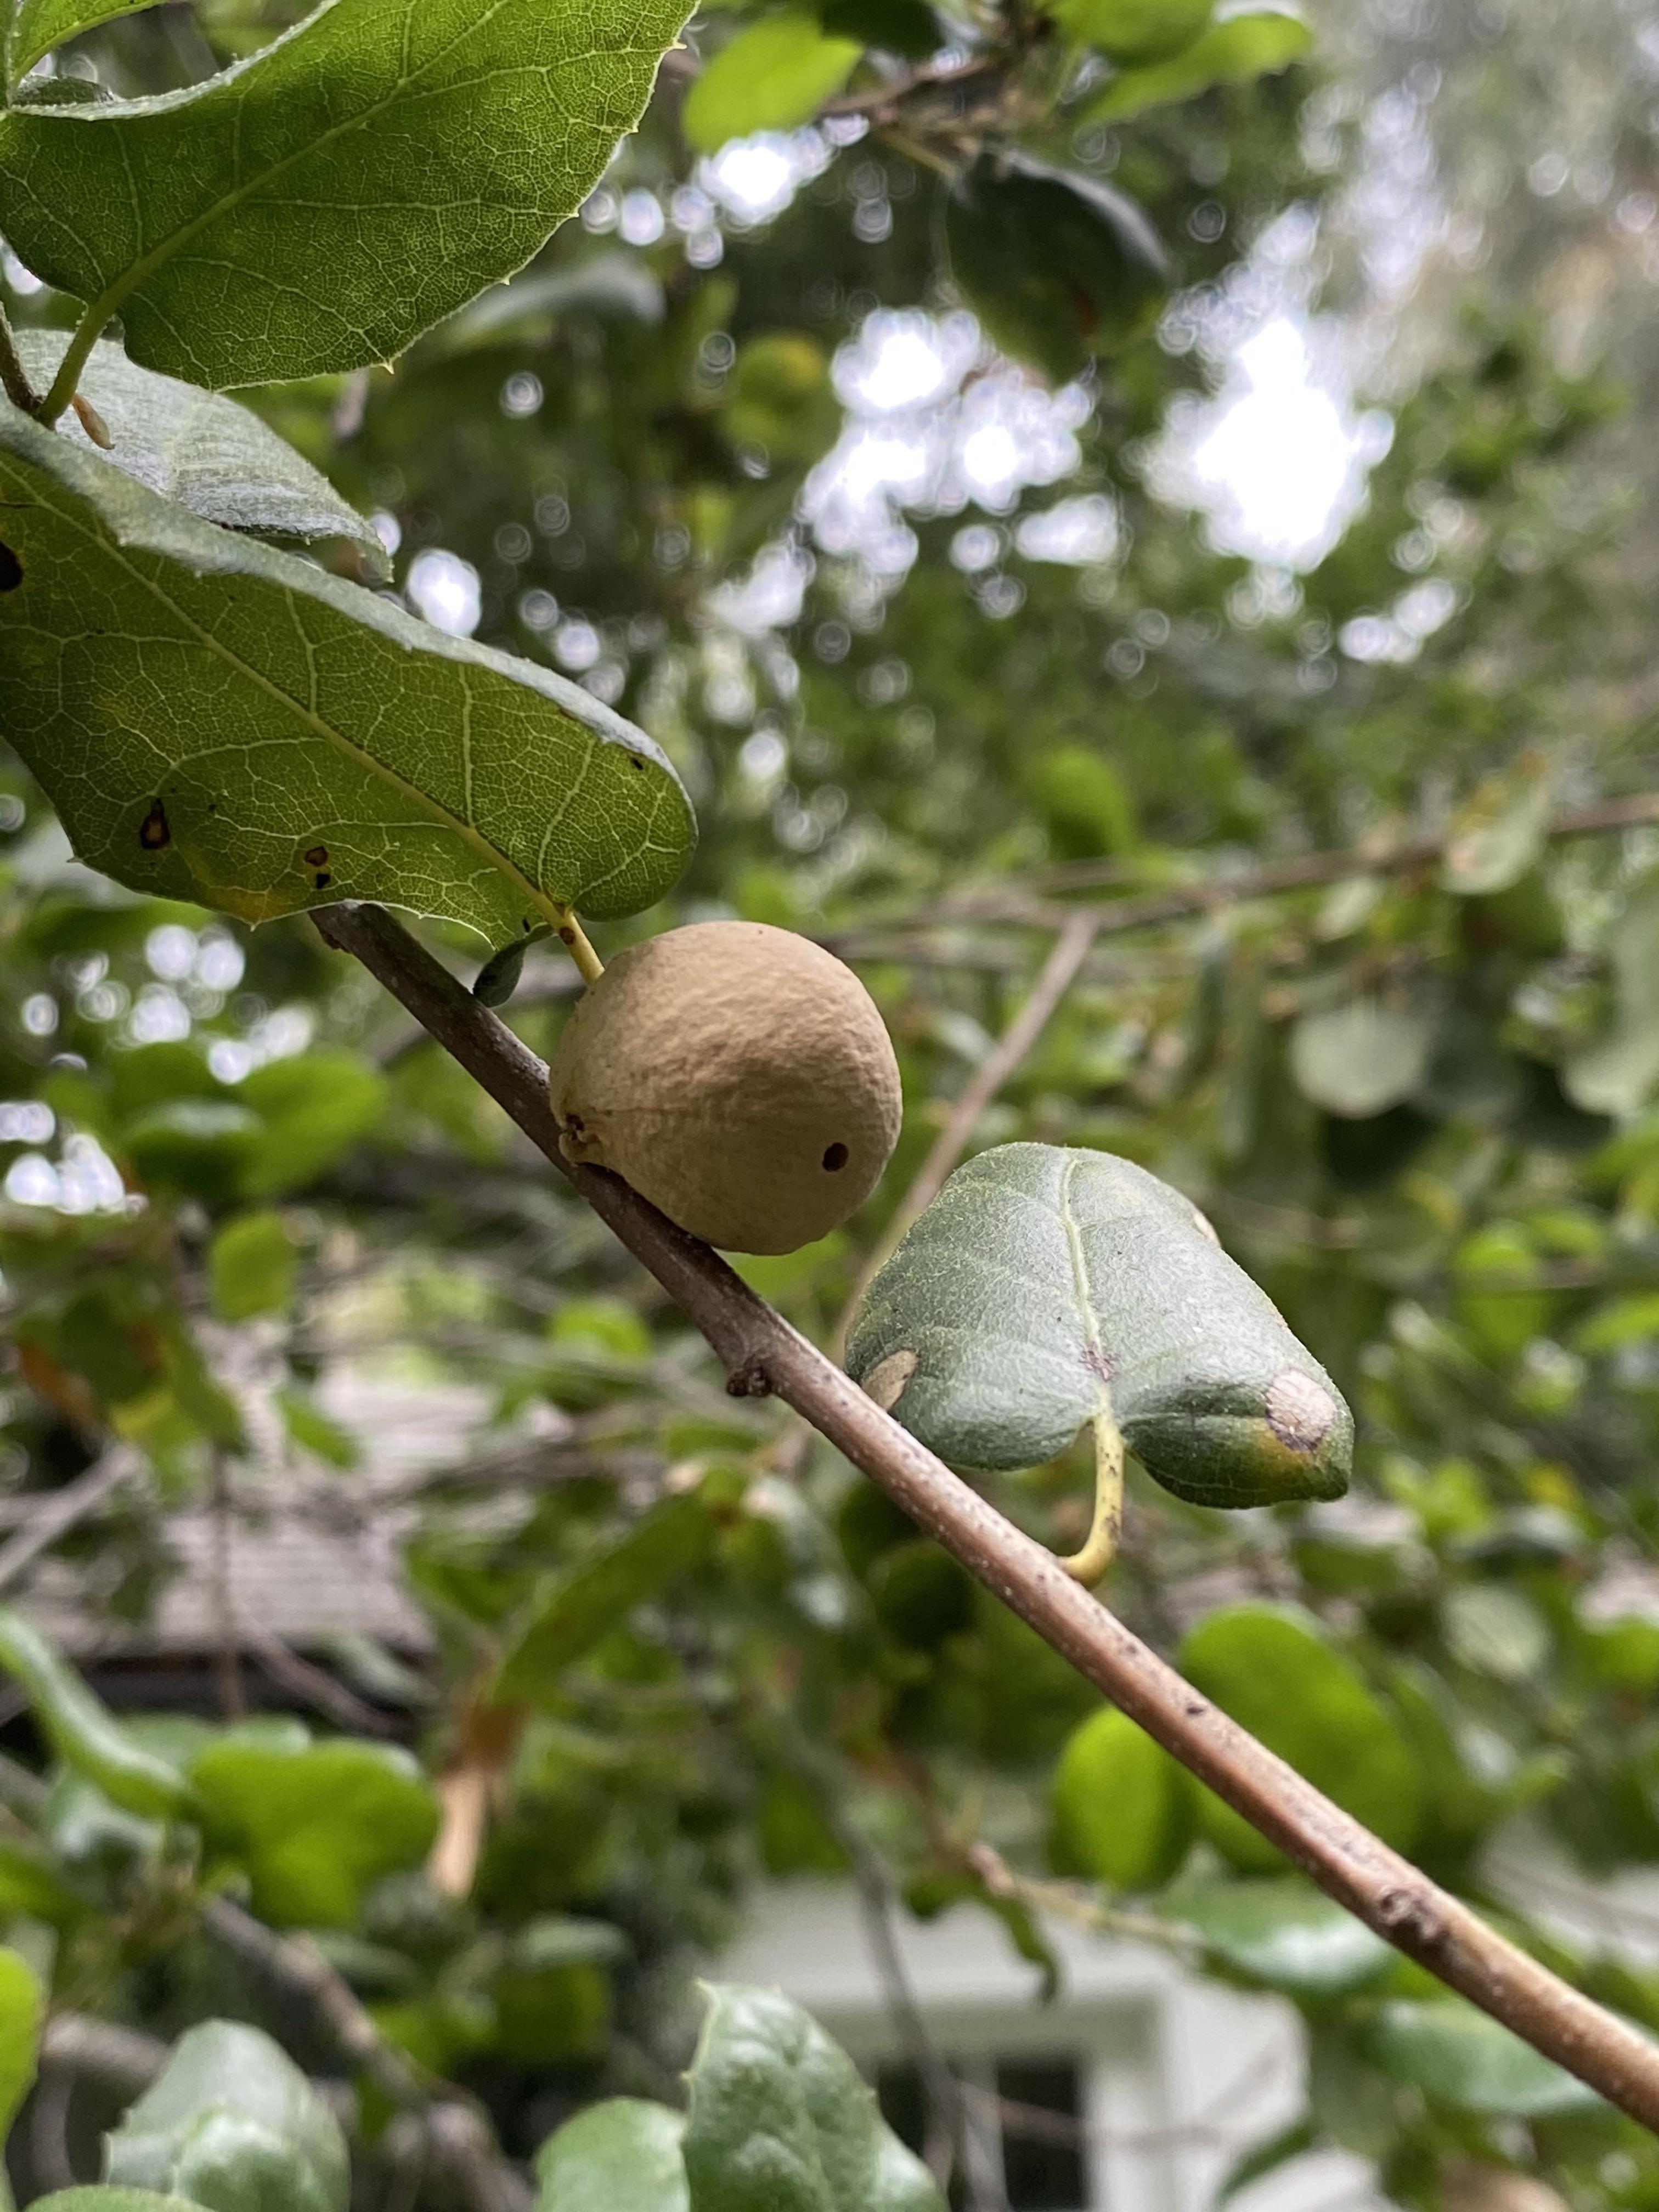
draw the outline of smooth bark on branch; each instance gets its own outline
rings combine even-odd
[[[714,1252],[677,1228],[619,1179],[596,1167],[573,1167],[561,1157],[543,1062],[382,908],[356,903],[322,910],[313,916],[326,941],[357,957],[507,1112],[690,1316],[724,1362],[733,1395],[778,1394],[1132,1719],[1376,1933],[1649,2128],[1659,2131],[1659,2047],[1521,1951],[1329,1800],[1195,1690],[1027,1537],[882,1411],[843,1373],[755,1294]]]

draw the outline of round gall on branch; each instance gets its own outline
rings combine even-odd
[[[607,966],[572,1013],[550,1071],[550,1099],[568,1158],[611,1169],[678,1225],[718,1248],[765,1255],[789,1252],[820,1237],[848,1218],[874,1188],[896,1142],[902,1115],[900,1076],[891,1044],[875,1005],[853,970],[809,939],[763,924],[722,920],[681,927],[627,948]]]

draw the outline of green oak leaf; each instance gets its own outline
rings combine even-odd
[[[15,0],[3,40],[6,88],[14,88],[28,70],[52,49],[95,27],[153,4],[153,0]]]
[[[1398,1850],[1410,1850],[1418,1835],[1424,1803],[1419,1759],[1397,1718],[1315,1617],[1292,1607],[1247,1603],[1215,1610],[1188,1632],[1179,1651],[1180,1668],[1193,1685],[1327,1796]],[[1285,1863],[1279,1851],[1222,1800],[1205,1789],[1200,1795],[1200,1824],[1211,1842],[1236,1866],[1247,1872],[1280,1872]]]
[[[679,873],[694,834],[689,802],[668,761],[647,737],[553,672],[434,630],[384,599],[291,556],[199,521],[94,454],[0,402],[0,680],[4,685],[4,735],[37,773],[83,860],[143,893],[198,902],[256,921],[349,897],[374,898],[470,925],[498,947],[577,904],[599,915],[633,912],[662,896]]]
[[[1213,2212],[1218,2212],[1255,2180],[1319,2145],[1318,2133],[1310,2116],[1303,2115],[1238,2156],[1224,2171],[1212,2200]]]
[[[1400,1999],[1384,2005],[1364,2036],[1365,2054],[1385,2075],[1423,2091],[1435,2102],[1468,2112],[1522,2118],[1544,2118],[1596,2108],[1602,2101],[1595,2092],[1472,2004],[1454,1996],[1419,2000]]]
[[[303,542],[337,538],[351,540],[373,576],[384,580],[391,572],[387,555],[371,524],[338,495],[326,479],[252,411],[200,387],[137,367],[113,342],[96,344],[80,377],[79,392],[97,410],[112,437],[107,460],[138,482],[207,521],[263,538]],[[19,355],[36,391],[47,389],[69,342],[62,331],[26,331],[15,334]],[[59,425],[62,434],[85,452],[94,448],[72,412]]]
[[[689,2080],[690,2108],[682,2149],[690,2185],[690,2212],[945,2212],[944,2201],[927,2169],[893,2135],[881,2118],[875,2096],[845,2053],[802,2009],[777,1991],[728,1984],[714,1985]]]
[[[525,957],[531,945],[551,933],[550,927],[531,931],[491,955],[480,969],[472,984],[472,995],[485,1006],[495,1008],[509,1002],[520,981]]]
[[[1214,22],[1182,52],[1163,61],[1123,70],[1085,111],[1090,122],[1125,119],[1151,108],[1185,101],[1220,84],[1247,82],[1282,70],[1307,56],[1313,46],[1313,32],[1300,17],[1281,9],[1247,7]]]
[[[1444,847],[1441,876],[1443,887],[1462,896],[1486,896],[1511,889],[1534,865],[1543,852],[1556,791],[1556,777],[1547,755],[1540,748],[1528,748],[1503,771],[1485,778],[1456,813]]]
[[[584,198],[645,106],[659,60],[684,20],[681,0],[327,0],[310,17],[254,55],[182,93],[74,106],[33,106],[0,113],[0,228],[25,262],[46,281],[88,301],[96,321],[119,313],[133,360],[215,388],[338,371],[391,358],[439,319],[524,264]]]
[[[1127,64],[1155,63],[1189,48],[1203,32],[1210,18],[1212,0],[1047,0],[1047,10],[1073,39],[1094,46],[1113,58]]]
[[[494,1692],[501,1700],[531,1702],[561,1694],[562,1673],[627,1616],[631,1608],[653,1597],[671,1579],[701,1564],[714,1540],[717,1527],[703,1498],[693,1492],[668,1498],[653,1506],[608,1548],[550,1581],[535,1593],[507,1640]]]
[[[198,2024],[179,2039],[161,2073],[106,2139],[106,2179],[112,2184],[189,2199],[212,2212],[345,2212],[349,2191],[349,2158],[339,2124],[304,2074],[270,2036],[241,2023],[215,2020]]]
[[[939,24],[925,0],[815,0],[818,18],[826,33],[912,60],[923,60],[936,52],[943,42]]]
[[[1351,1415],[1329,1377],[1292,1334],[1267,1297],[1220,1249],[1206,1221],[1187,1198],[1133,1164],[1103,1152],[1020,1143],[991,1150],[958,1169],[869,1287],[849,1334],[848,1370],[920,1439],[952,1464],[987,1470],[1030,1467],[1058,1455],[1097,1416],[1113,1422],[1150,1474],[1176,1494],[1201,1504],[1237,1507],[1341,1494],[1353,1443]]]
[[[1091,1715],[1067,1738],[1052,1784],[1053,1855],[1060,1871],[1084,1875],[1118,1891],[1143,1892],[1160,1888],[1180,1869],[1195,1834],[1197,1795],[1186,1771],[1124,1713],[1109,1706]]]
[[[666,313],[666,295],[661,281],[636,252],[629,250],[600,253],[572,267],[532,270],[485,292],[447,321],[425,343],[434,353],[448,356],[480,347],[546,343],[566,315],[586,313],[608,320],[659,325]]]
[[[644,2100],[617,2097],[589,2106],[564,2124],[543,2145],[533,2161],[538,2184],[534,2212],[689,2212],[689,2196],[680,2145],[685,2125],[684,2116],[666,2106]]]
[[[1206,1880],[1184,1885],[1159,1901],[1159,1913],[1194,1930],[1214,1960],[1250,1982],[1299,1997],[1317,1998],[1338,1995],[1374,1979],[1393,1957],[1389,1946],[1354,1917],[1298,1876],[1249,1881]]]
[[[364,1892],[380,1877],[421,1865],[438,1830],[437,1802],[412,1758],[398,1747],[343,1739],[311,1743],[297,1727],[289,1737],[259,1739],[240,1731],[213,1742],[195,1759],[190,1772],[201,1800],[203,1829],[210,1849],[247,1868],[255,1911],[277,1925],[348,1927],[355,1923]]]
[[[144,1747],[100,1700],[79,1674],[29,1620],[10,1606],[0,1606],[0,1669],[21,1688],[42,1734],[65,1767],[92,1782],[117,1806],[145,1817],[170,1815],[190,1809],[192,1801],[190,1785],[171,1762]]]
[[[283,1216],[273,1209],[263,1209],[234,1215],[216,1230],[208,1251],[208,1279],[212,1308],[217,1318],[234,1322],[263,1314],[284,1311],[292,1301],[297,1275],[298,1253]]]
[[[1613,923],[1607,938],[1614,986],[1614,1012],[1607,1033],[1569,1059],[1562,1070],[1562,1085],[1571,1101],[1585,1112],[1628,1115],[1649,1101],[1659,1083],[1659,871],[1641,877],[1631,890],[1625,909]]]
[[[24,1914],[64,1929],[85,1917],[88,1909],[88,1900],[69,1884],[49,1855],[36,1844],[0,1835],[0,1915]]]
[[[830,35],[817,16],[801,9],[767,16],[744,29],[704,67],[688,94],[682,116],[686,141],[695,151],[713,152],[729,140],[761,130],[786,130],[810,120],[823,100],[842,88],[864,50],[857,39]]]
[[[1170,265],[1158,238],[1138,204],[1097,179],[1057,168],[1006,147],[968,163],[953,181],[945,202],[945,234],[952,278],[992,338],[1007,353],[1036,365],[1056,385],[1081,373],[1092,357],[1112,354],[1146,333],[1156,322],[1170,283]]]
[[[46,1996],[33,1968],[16,1950],[0,1947],[0,2142],[3,2139],[35,2078]]]
[[[1373,998],[1361,998],[1335,1007],[1308,1012],[1298,1018],[1291,1034],[1291,1068],[1302,1095],[1328,1112],[1343,1118],[1364,1119],[1399,1104],[1419,1087],[1427,1074],[1435,1040],[1433,1022],[1422,1006],[1389,1005]]]

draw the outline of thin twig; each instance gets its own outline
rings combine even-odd
[[[0,387],[12,404],[32,415],[39,409],[40,400],[30,382],[16,347],[14,334],[3,308],[0,306]]]
[[[232,1622],[237,1641],[251,1650],[274,1682],[297,1699],[343,1727],[366,1734],[386,1736],[399,1734],[398,1723],[356,1695],[329,1673],[304,1658],[246,1608],[233,1605]]]
[[[42,2062],[71,2072],[93,2074],[129,2099],[137,2097],[158,2075],[167,2060],[169,2047],[157,2038],[92,2016],[74,2013],[58,2013],[48,2019],[42,2035]]]
[[[46,2193],[74,2188],[76,2179],[68,2148],[70,2116],[76,2077],[72,2070],[47,2058],[41,2069],[33,2097],[28,2142],[33,2179]]]
[[[519,2173],[501,2156],[481,2112],[445,2084],[430,2084],[401,2051],[386,2039],[354,1991],[315,1946],[302,1937],[280,1936],[228,1899],[216,1897],[204,1906],[203,1926],[265,1980],[307,2003],[334,2045],[396,2109],[419,2117],[427,2131],[433,2162],[442,2166],[462,2195],[469,2212],[529,2212],[532,2195]]]
[[[90,1517],[113,1492],[143,1471],[146,1462],[137,1451],[124,1444],[112,1447],[70,1483],[34,1506],[26,1524],[0,1550],[0,1592],[15,1586],[35,1560],[75,1527]]]
[[[231,1505],[227,1462],[223,1452],[216,1452],[213,1459],[210,1534],[210,1540],[211,1601],[215,1629],[215,1663],[222,1716],[229,1720],[246,1715],[246,1705],[241,1676],[233,1575]]]
[[[1098,927],[1097,916],[1085,911],[1066,918],[1032,988],[956,1102],[921,1165],[861,1268],[835,1330],[835,1348],[841,1349],[850,1320],[868,1285],[915,1222],[936,1197],[966,1150],[986,1109],[1030,1052],[1087,957]]]
[[[984,2207],[978,2203],[982,2159],[968,2156],[968,2116],[961,2084],[933,2041],[900,1947],[894,1923],[896,1885],[885,1860],[846,1809],[846,1780],[836,1764],[781,1710],[775,1714],[778,1746],[809,1792],[852,1870],[869,1949],[896,2041],[923,2087],[926,2112],[926,2160],[941,2187],[947,2190],[959,2170],[970,2199],[968,2212],[1006,2212],[1006,2207]]]
[[[1659,2047],[1518,1949],[1329,1800],[1194,1689],[1065,1573],[1053,1556],[1006,1519],[878,1407],[849,1378],[756,1295],[715,1253],[675,1226],[606,1170],[562,1161],[543,1064],[383,908],[356,903],[325,910],[315,917],[328,942],[356,955],[495,1098],[694,1320],[725,1364],[733,1395],[780,1395],[1084,1675],[1336,1899],[1376,1932],[1649,2128],[1659,2130]]]
[[[1054,927],[1074,911],[1094,916],[1099,935],[1119,934],[1272,896],[1370,876],[1409,873],[1443,860],[1463,832],[1455,825],[1442,833],[1419,836],[1375,849],[1361,846],[1309,854],[1177,887],[1078,909],[1032,899],[1010,899],[996,890],[973,895],[915,915],[911,926],[934,927],[945,920],[959,925],[971,921]],[[1643,792],[1554,816],[1540,834],[1551,842],[1659,823],[1659,792]],[[1122,880],[1121,862],[1063,863],[1025,879],[1034,890],[1085,888]],[[879,923],[884,929],[903,926],[897,917]]]

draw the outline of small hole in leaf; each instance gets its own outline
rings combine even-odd
[[[827,1147],[822,1157],[822,1165],[827,1171],[838,1172],[846,1165],[849,1157],[848,1148],[845,1143],[836,1141]]]
[[[21,564],[15,552],[9,546],[0,544],[0,592],[8,592],[17,588],[22,581],[23,574]]]
[[[315,888],[321,890],[328,887],[332,882],[331,874],[327,872],[318,872],[315,877]]]

